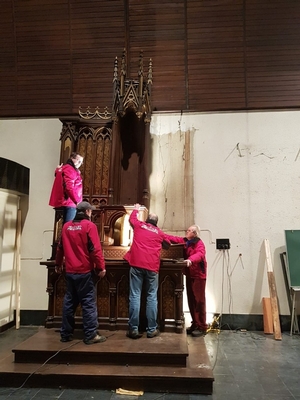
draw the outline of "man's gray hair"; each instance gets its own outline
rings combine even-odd
[[[148,216],[147,220],[152,222],[156,224],[155,225],[157,224],[158,220],[158,216],[156,214],[150,213]]]
[[[193,230],[197,237],[200,237],[200,230],[201,232],[200,226],[195,224],[196,225],[192,225]]]

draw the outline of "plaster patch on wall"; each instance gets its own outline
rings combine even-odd
[[[153,152],[152,167],[152,173],[150,177],[150,205],[151,211],[157,213],[159,217],[159,226],[164,230],[170,233],[181,235],[185,233],[186,228],[194,222],[193,169],[193,148],[194,130],[181,131],[180,129],[175,132],[170,132],[167,134],[159,135],[155,134],[151,136]]]

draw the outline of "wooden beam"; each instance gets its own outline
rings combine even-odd
[[[280,323],[278,307],[277,294],[276,287],[275,278],[272,265],[270,249],[269,241],[270,240],[266,239],[264,240],[266,259],[268,280],[270,293],[271,305],[273,323],[274,331],[274,336],[275,340],[282,340],[281,330]]]
[[[264,333],[267,334],[272,334],[274,333],[273,324],[272,314],[271,303],[271,299],[266,297],[263,297],[262,301],[263,305],[263,317]]]

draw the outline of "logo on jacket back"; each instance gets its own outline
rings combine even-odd
[[[67,230],[71,231],[82,230],[82,229],[81,225],[77,225],[73,226],[75,225],[71,225],[67,227]]]
[[[158,234],[158,229],[153,226],[149,226],[149,225],[142,224],[141,227],[142,228],[152,232]]]

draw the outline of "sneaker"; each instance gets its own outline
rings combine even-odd
[[[84,343],[88,345],[93,344],[104,342],[106,341],[106,337],[104,336],[102,336],[98,334],[95,334],[97,335],[93,338],[88,340],[84,339]]]
[[[201,330],[197,329],[196,329],[192,331],[191,334],[194,337],[199,337],[204,336],[206,335],[206,331]]]
[[[152,338],[160,335],[160,332],[157,328],[156,330],[152,332],[148,332],[147,334],[147,338]]]
[[[139,331],[132,330],[134,331],[130,330],[128,332],[127,330],[126,336],[132,339],[138,339],[142,337],[142,333],[137,332]]]
[[[73,340],[73,336],[71,334],[70,336],[62,337],[61,337],[60,341],[63,342],[69,342]]]

